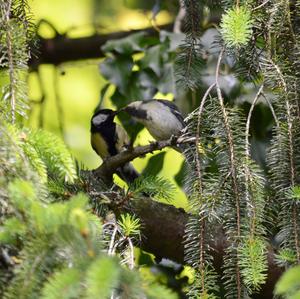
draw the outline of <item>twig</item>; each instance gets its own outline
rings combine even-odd
[[[211,91],[216,84],[216,83],[211,84],[209,87],[206,91],[201,101],[200,108],[199,106],[198,113],[197,126],[195,142],[196,154],[195,156],[196,160],[196,166],[199,183],[199,194],[203,193],[202,192],[201,175],[201,164],[198,153],[198,145],[200,142],[200,132],[201,118],[206,100]]]
[[[174,23],[173,32],[176,33],[181,33],[181,25],[184,18],[186,14],[186,11],[184,6],[181,0],[179,0],[179,4],[180,6],[179,11],[177,15]]]
[[[134,249],[133,244],[130,238],[128,236],[127,240],[129,245],[130,253],[129,269],[132,270],[134,267]]]
[[[118,168],[126,163],[131,161],[138,157],[143,156],[154,151],[161,150],[166,147],[170,146],[174,146],[176,144],[190,143],[190,140],[172,136],[170,139],[162,141],[154,142],[144,146],[140,146],[124,151],[116,155],[104,160],[101,166],[94,170],[94,175],[99,178],[104,182],[111,185],[112,179],[112,175]]]
[[[62,106],[62,102],[59,91],[59,72],[57,68],[54,68],[54,75],[53,73],[54,78],[53,80],[55,96],[56,108],[57,106],[58,120],[59,130],[63,138],[64,138],[64,112]]]
[[[263,92],[261,93],[268,105],[270,109],[276,125],[277,129],[279,129],[280,125],[279,126],[279,121],[276,115],[274,108],[272,104],[265,94]]]
[[[208,96],[213,88],[217,84],[213,83],[206,91],[202,99],[198,112],[197,128],[196,132],[195,145],[195,151],[196,167],[198,179],[198,192],[199,208],[201,213],[203,204],[201,199],[203,191],[202,188],[202,180],[201,167],[201,163],[198,152],[198,146],[200,142],[200,134],[201,118],[205,103]],[[199,235],[200,256],[199,259],[199,268],[201,275],[201,284],[202,292],[204,295],[205,289],[205,259],[204,254],[205,240],[205,215],[199,221],[200,230]]]
[[[255,96],[255,97],[249,110],[246,124],[245,141],[245,152],[246,158],[250,157],[249,139],[250,124],[253,111],[256,104],[263,90],[264,86],[263,84],[262,84]]]
[[[249,218],[250,222],[250,237],[254,237],[255,230],[256,214],[256,209],[257,209],[255,201],[251,202],[250,203],[249,188],[249,182],[251,179],[249,166],[250,154],[250,150],[249,135],[251,119],[254,108],[259,98],[262,93],[264,86],[263,84],[262,84],[255,96],[255,97],[249,110],[246,124],[245,139],[245,154],[246,160],[244,164],[245,174],[245,197],[251,214]]]
[[[108,251],[108,255],[114,255],[114,251],[113,251],[115,239],[116,233],[118,232],[118,228],[114,223],[115,228],[114,226],[113,232],[112,234],[110,243]]]
[[[261,4],[258,6],[252,9],[252,11],[253,11],[257,10],[261,8],[271,1],[272,0],[267,0],[265,1]]]
[[[44,127],[44,114],[45,106],[46,94],[42,78],[41,74],[38,68],[37,72],[37,76],[39,87],[40,87],[41,97],[39,101],[34,103],[41,105],[40,106],[39,117],[39,127],[42,128]]]

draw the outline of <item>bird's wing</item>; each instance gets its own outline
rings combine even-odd
[[[173,102],[166,100],[155,100],[170,108],[173,113],[176,117],[181,123],[184,126],[182,127],[186,126],[185,121],[184,123],[184,119],[178,108]]]
[[[125,150],[130,144],[130,139],[125,129],[121,126],[117,124],[116,125],[116,130],[115,137],[116,135],[115,145],[118,153]]]

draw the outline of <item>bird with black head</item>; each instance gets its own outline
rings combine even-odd
[[[94,113],[91,119],[91,143],[92,147],[99,156],[104,160],[109,157],[114,156],[123,151],[127,149],[130,145],[130,140],[128,135],[124,128],[113,121],[117,113],[117,112],[110,109],[100,109]],[[139,175],[139,174],[132,165],[131,163],[127,163],[117,169],[116,173],[125,181],[128,183],[132,183]]]

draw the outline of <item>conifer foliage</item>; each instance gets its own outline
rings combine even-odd
[[[140,239],[140,220],[130,215],[121,215],[119,222],[115,220],[104,223],[103,219],[93,213],[92,202],[88,196],[80,192],[83,184],[77,172],[74,160],[62,140],[53,134],[41,129],[36,130],[27,128],[22,125],[22,117],[26,117],[28,106],[27,93],[25,81],[29,54],[29,43],[33,44],[33,27],[31,23],[28,2],[23,0],[0,0],[0,54],[0,63],[5,83],[1,90],[0,145],[0,298],[29,298],[113,298],[177,298],[175,294],[162,285],[153,280],[147,280],[135,270],[134,253],[134,243]],[[148,182],[147,187],[154,191],[153,182]],[[166,194],[162,190],[160,194]]]
[[[102,101],[110,85],[115,86],[112,101],[118,109],[133,100],[144,100],[158,93],[174,93],[175,98],[193,97],[192,103],[200,105],[185,118],[187,126],[179,137],[183,140],[192,140],[183,152],[186,162],[186,173],[184,187],[189,203],[189,218],[184,235],[185,263],[194,269],[194,282],[186,288],[187,298],[250,298],[259,291],[267,278],[267,251],[272,237],[278,251],[276,258],[279,264],[288,268],[300,263],[300,188],[299,184],[300,150],[300,55],[300,8],[299,1],[222,0],[213,2],[209,1],[181,0],[180,5],[185,14],[180,34],[160,32],[159,39],[148,40],[143,34],[137,33],[122,39],[108,42],[102,49],[107,55],[99,68],[108,82],[101,92]],[[5,299],[34,298],[52,299],[59,298],[157,298],[172,299],[178,296],[161,284],[136,270],[134,246],[139,244],[143,222],[133,215],[126,214],[110,217],[107,194],[121,197],[123,201],[136,200],[145,194],[170,202],[174,196],[174,186],[164,179],[153,175],[139,177],[126,191],[100,186],[92,196],[85,187],[85,176],[75,167],[75,163],[63,141],[49,132],[27,128],[21,123],[28,107],[25,77],[34,33],[27,0],[0,0],[0,64],[5,80],[1,91],[0,112],[0,297]],[[273,118],[264,166],[253,158],[252,129],[254,114],[259,102],[263,102]],[[220,228],[224,233],[226,245],[221,275],[214,267],[211,244]],[[232,73],[240,85],[240,97],[238,102],[233,94],[228,93],[223,78]],[[205,48],[203,37],[208,26],[217,27],[217,37],[209,50]],[[276,290],[278,294],[292,294],[298,284],[290,291],[285,284],[288,278],[298,273],[298,267],[283,278]],[[133,127],[130,119],[121,116],[121,121],[134,140],[141,127]],[[207,23],[207,17],[217,5],[221,10],[220,23]],[[156,167],[146,166],[156,175],[162,167],[165,155],[158,155],[148,161],[157,161]],[[240,104],[248,86],[253,92],[247,112]],[[206,71],[211,71],[209,80],[205,80]]]
[[[267,262],[266,257],[268,228],[273,230],[277,223],[268,224],[270,213],[266,205],[273,205],[272,212],[280,219],[278,224],[281,228],[279,235],[280,242],[279,246],[283,252],[293,252],[295,259],[285,260],[286,265],[293,261],[299,264],[299,223],[298,202],[295,198],[294,188],[298,188],[299,150],[299,72],[297,68],[299,60],[299,25],[296,20],[299,16],[299,7],[292,7],[289,1],[266,1],[262,3],[258,1],[243,2],[238,0],[222,2],[224,10],[220,25],[221,40],[215,47],[219,54],[215,69],[215,80],[203,95],[200,106],[189,118],[188,134],[195,136],[197,140],[193,150],[189,149],[186,154],[190,169],[191,177],[188,181],[191,206],[193,213],[186,231],[186,261],[196,269],[199,278],[190,292],[191,298],[215,298],[216,293],[214,289],[208,289],[211,285],[215,286],[208,241],[211,237],[211,227],[222,223],[228,242],[224,263],[223,280],[227,298],[245,298],[258,291],[266,279]],[[273,113],[275,123],[268,162],[269,170],[267,177],[250,156],[249,131],[253,109],[262,96]],[[256,83],[260,87],[252,100],[252,104],[245,119],[242,112],[225,104],[224,97],[219,81],[221,71],[226,59],[232,59],[234,74],[242,80]],[[272,203],[267,202],[266,182],[272,186]],[[212,174],[207,166],[213,157],[218,170]],[[194,15],[190,13],[187,6],[186,13],[190,23]],[[212,139],[217,139],[219,143],[212,148]],[[193,48],[185,43],[188,52]]]

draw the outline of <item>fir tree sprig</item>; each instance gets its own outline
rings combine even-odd
[[[201,21],[202,11],[200,2],[195,0],[181,0],[182,9],[185,11],[184,26],[185,39],[182,44],[179,48],[179,52],[175,63],[176,69],[175,71],[178,85],[184,87],[182,88],[195,89],[200,83],[200,77],[201,71],[204,65],[204,61],[202,57],[202,47],[200,42],[201,32]]]
[[[251,18],[251,11],[246,7],[241,7],[237,6],[225,12],[222,17],[221,26],[221,33],[225,43],[229,47],[235,47],[240,48],[238,47],[244,46],[248,43],[251,37],[252,33],[252,24],[253,22]]]
[[[25,112],[28,108],[25,77],[28,69],[27,64],[29,57],[29,43],[31,36],[32,28],[32,24],[28,10],[29,7],[26,0],[7,0],[9,1],[1,0],[0,3],[0,17],[1,27],[0,32],[1,44],[0,51],[1,49],[0,66],[7,68],[7,72],[8,84],[3,88],[1,101],[0,104],[0,109],[8,120],[14,123],[17,115],[25,116]]]
[[[168,201],[172,201],[174,197],[175,187],[170,181],[161,177],[155,176],[141,176],[135,180],[129,187],[128,192],[130,192],[131,193],[133,197],[145,193],[149,196],[152,196],[156,198]]]

